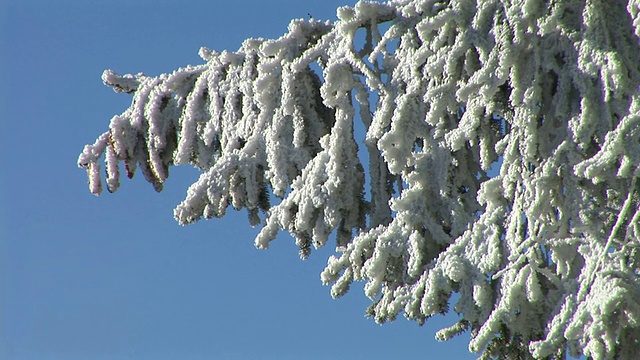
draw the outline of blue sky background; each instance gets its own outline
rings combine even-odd
[[[100,76],[107,67],[121,74],[143,72],[153,76],[190,64],[203,63],[196,53],[202,45],[216,50],[237,49],[246,37],[277,37],[285,32],[290,18],[309,17],[334,20],[336,6],[356,3],[352,0],[189,1],[141,0],[52,1],[0,0],[0,214],[0,359],[406,359],[476,359],[467,352],[468,333],[445,344],[434,341],[435,330],[455,322],[455,317],[437,317],[422,327],[403,318],[381,327],[362,315],[369,303],[358,284],[345,297],[334,301],[318,277],[333,249],[316,250],[308,261],[300,261],[293,240],[284,232],[266,252],[254,249],[253,238],[258,230],[249,228],[245,213],[230,211],[227,217],[181,228],[173,219],[172,208],[183,199],[187,188],[199,174],[190,168],[175,168],[160,195],[138,174],[132,181],[124,180],[118,193],[94,197],[88,191],[86,173],[75,164],[82,147],[107,129],[110,118],[126,109],[132,97],[116,93],[102,84]]]

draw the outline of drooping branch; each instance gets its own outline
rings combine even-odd
[[[448,312],[452,293],[461,295],[453,308],[463,319],[437,334],[442,340],[471,329],[470,349],[486,356],[562,357],[584,353],[597,358],[640,351],[633,339],[640,333],[639,277],[640,189],[637,183],[640,160],[640,4],[636,1],[467,1],[403,0],[384,3],[366,2],[338,9],[338,23],[293,20],[286,35],[276,40],[248,39],[237,52],[200,51],[206,63],[155,77],[104,72],[103,81],[117,91],[135,94],[131,107],[111,120],[110,129],[80,155],[79,164],[87,169],[93,194],[102,191],[99,160],[105,154],[108,191],[115,191],[119,185],[119,163],[123,161],[130,178],[138,167],[159,192],[171,166],[190,163],[203,171],[174,213],[181,224],[224,215],[228,206],[248,209],[251,225],[263,224],[255,245],[265,249],[281,229],[294,235],[303,258],[335,234],[337,254],[331,257],[321,279],[336,297],[346,294],[352,281],[366,281],[365,292],[373,302],[368,313],[378,322],[395,319],[400,313],[421,323],[435,314]],[[363,121],[366,134],[356,135],[355,120]],[[368,151],[368,159],[359,159],[360,146]],[[356,35],[364,30],[364,45]],[[281,200],[271,205],[271,193]]]

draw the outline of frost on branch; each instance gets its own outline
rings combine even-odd
[[[102,191],[100,159],[104,154],[107,190],[117,190],[121,161],[131,178],[138,166],[147,180],[160,192],[172,165],[191,164],[203,172],[174,213],[181,224],[224,215],[228,206],[247,209],[251,225],[263,225],[255,245],[265,249],[281,229],[293,234],[303,259],[335,234],[337,252],[320,276],[335,298],[344,295],[353,281],[366,281],[365,293],[373,302],[367,313],[380,323],[402,314],[421,323],[434,315],[450,311],[452,293],[460,294],[452,308],[462,319],[436,334],[443,341],[470,329],[470,350],[488,358],[556,358],[584,354],[596,359],[631,358],[640,352],[640,169],[640,6],[638,1],[458,1],[403,0],[384,3],[366,2],[338,9],[337,23],[294,20],[286,34],[277,40],[248,39],[237,52],[200,51],[205,63],[155,77],[104,72],[103,81],[117,91],[135,94],[131,107],[111,120],[110,128],[80,154],[79,165],[88,170],[90,190],[97,195]],[[360,139],[355,130],[356,121],[362,123],[367,133]],[[359,159],[358,148],[368,151],[368,159]],[[278,204],[270,204],[271,193],[280,199]],[[488,170],[499,167],[497,176]]]

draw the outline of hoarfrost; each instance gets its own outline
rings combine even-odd
[[[436,334],[440,341],[470,329],[470,349],[484,357],[555,358],[583,354],[598,359],[629,358],[640,353],[640,183],[640,3],[636,1],[471,1],[397,0],[384,3],[364,2],[337,10],[339,21],[294,20],[279,40],[249,39],[236,52],[199,51],[206,64],[189,66],[161,76],[103,74],[103,82],[118,92],[133,93],[132,107],[112,119],[108,130],[82,152],[77,163],[87,169],[91,193],[102,192],[100,159],[104,154],[107,190],[117,191],[122,161],[130,178],[137,169],[160,192],[172,166],[189,163],[203,172],[173,213],[181,225],[224,215],[228,207],[247,208],[250,224],[263,226],[254,244],[265,249],[281,229],[292,234],[304,259],[335,235],[337,253],[331,256],[321,278],[335,298],[345,294],[353,281],[366,281],[365,294],[373,300],[368,314],[381,323],[403,315],[420,323],[439,313],[447,313],[452,293],[460,294],[452,309],[463,319]],[[354,121],[362,121],[366,131],[364,140],[356,138]],[[357,151],[367,150],[367,174]],[[491,178],[488,170],[499,161],[499,174]],[[354,40],[358,32],[366,32],[364,45]],[[271,205],[271,193],[280,199]]]

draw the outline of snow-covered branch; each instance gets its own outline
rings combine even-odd
[[[265,249],[281,229],[293,234],[304,258],[335,235],[336,249],[321,277],[335,298],[346,294],[352,281],[366,281],[365,293],[373,302],[368,314],[381,323],[402,314],[421,323],[436,314],[448,312],[452,293],[460,294],[453,308],[462,320],[437,334],[442,341],[470,329],[470,351],[483,353],[483,357],[561,358],[582,353],[597,359],[624,358],[640,353],[640,183],[640,1],[600,1],[400,0],[383,3],[368,2],[338,9],[339,21],[293,20],[287,33],[277,40],[247,39],[237,52],[200,51],[205,63],[155,77],[140,74],[119,76],[108,69],[102,79],[116,91],[135,94],[131,107],[111,120],[109,129],[83,151],[77,163],[88,170],[90,189],[96,195],[102,190],[99,160],[105,154],[108,191],[119,187],[119,162],[123,162],[130,178],[139,166],[144,176],[159,192],[173,165],[191,164],[203,172],[174,213],[181,224],[224,215],[228,206],[247,209],[251,225],[263,225],[255,245]],[[366,134],[356,135],[355,121],[364,123]],[[358,158],[358,148],[367,149],[368,159]],[[280,199],[278,204],[270,204],[271,193]]]

